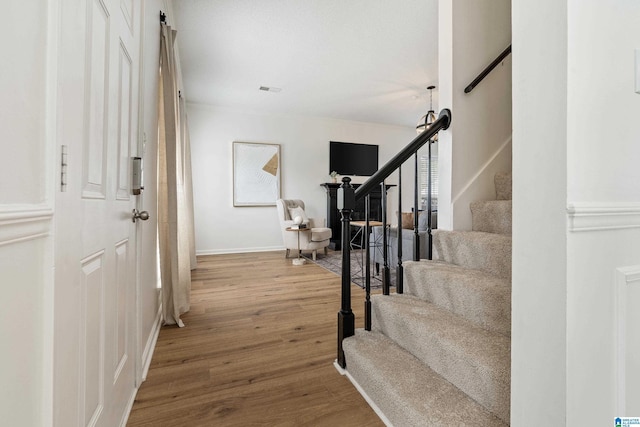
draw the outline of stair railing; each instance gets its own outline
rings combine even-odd
[[[367,258],[365,280],[365,329],[371,330],[370,274],[369,253],[370,249],[369,244],[369,194],[378,186],[382,185],[382,220],[383,252],[384,264],[382,273],[383,289],[383,294],[388,295],[390,286],[390,272],[387,262],[386,186],[384,181],[412,156],[417,156],[417,151],[424,145],[431,141],[439,131],[448,129],[451,122],[451,110],[443,109],[435,121],[367,180],[355,190],[351,184],[350,177],[343,177],[337,196],[337,207],[341,214],[341,246],[342,250],[341,307],[338,313],[338,335],[337,362],[340,367],[345,368],[346,364],[342,343],[343,339],[355,335],[355,316],[351,307],[351,265],[350,242],[351,233],[350,226],[352,213],[355,208],[356,201],[365,197],[365,220],[366,224],[364,232],[365,249]],[[399,184],[398,235],[398,259],[401,267],[402,246],[401,225],[401,187]],[[428,232],[431,233],[431,189],[429,185],[428,192]],[[402,270],[397,274],[400,279],[396,284],[396,291],[402,292]],[[417,195],[415,199],[414,218],[418,217]],[[415,233],[414,248],[420,243]],[[419,251],[414,251],[414,259],[419,260]],[[417,220],[415,220],[415,227],[417,230]],[[429,244],[433,241],[429,237]],[[429,158],[431,152],[429,147]]]
[[[465,93],[470,93],[490,72],[500,63],[511,53],[511,44],[506,49],[479,74],[464,90]]]

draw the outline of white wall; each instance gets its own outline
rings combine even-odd
[[[43,142],[47,139],[46,113],[47,78],[47,53],[48,9],[40,5],[32,4],[23,6],[20,1],[10,0],[2,8],[7,13],[9,37],[3,44],[5,52],[0,81],[0,92],[2,96],[2,113],[0,117],[0,127],[3,131],[4,153],[0,160],[0,193],[8,202],[29,204],[42,202],[46,198],[47,168],[33,168],[27,173],[16,172],[17,165],[43,164],[48,150],[43,150]],[[20,182],[16,186],[16,180],[19,176]]]
[[[554,424],[597,426],[611,424],[616,416],[633,416],[640,412],[640,366],[638,362],[640,323],[636,308],[640,302],[640,171],[636,161],[640,157],[639,136],[640,95],[634,92],[634,50],[638,48],[640,5],[634,1],[614,0],[604,8],[596,0],[538,1],[513,0],[514,97],[514,199],[512,333],[512,426],[533,426]],[[541,126],[539,111],[548,111]]]
[[[440,191],[439,210],[439,227],[447,229],[471,229],[471,217],[469,206],[470,201],[495,199],[494,174],[511,170],[511,55],[498,66],[469,94],[464,94],[464,88],[511,43],[511,0],[486,0],[469,2],[464,0],[442,0],[439,5],[439,108],[450,108],[452,112],[452,124],[448,131],[441,133],[439,144]]]
[[[512,5],[513,27],[513,222],[512,309],[511,424],[517,426],[565,425],[566,413],[566,225],[566,105],[567,79],[566,6],[555,0],[536,1],[514,0]],[[541,126],[540,111],[547,111],[543,118],[544,126]]]
[[[0,418],[2,425],[23,426],[44,426],[52,413],[52,308],[53,267],[52,250],[53,177],[54,158],[52,141],[55,135],[56,19],[57,2],[25,2],[18,0],[4,1],[2,9],[6,34],[2,41],[3,63],[0,73],[0,126],[2,133],[0,144],[3,154],[0,158],[0,284],[3,306],[0,316],[0,336],[3,340],[0,355]]]
[[[637,24],[640,16],[640,3],[632,0],[613,0],[603,7],[601,2],[593,0],[569,0],[568,41],[568,148],[569,152],[568,175],[568,198],[573,201],[596,200],[608,202],[640,201],[640,168],[638,164],[640,149],[638,142],[640,102],[640,96],[635,91],[635,74],[634,49],[640,49],[640,28]]]
[[[570,223],[567,241],[567,425],[605,425],[617,416],[637,416],[640,412],[640,353],[637,345],[640,335],[638,319],[631,314],[640,303],[638,283],[632,280],[617,284],[616,277],[619,269],[639,270],[640,266],[640,123],[640,94],[635,93],[635,75],[634,50],[640,48],[640,2],[627,0],[613,0],[603,7],[601,2],[593,0],[568,0],[567,45],[567,201]],[[625,336],[617,337],[620,327],[626,329]],[[626,304],[628,308],[618,307],[619,302]],[[619,378],[621,369],[627,373]]]
[[[305,200],[308,216],[326,219],[326,192],[320,184],[329,181],[329,140],[337,141],[376,144],[380,146],[380,166],[416,136],[414,129],[402,127],[310,117],[261,114],[193,104],[188,107],[193,163],[196,245],[198,254],[262,251],[283,249],[283,244],[275,207],[233,207],[232,192],[232,141],[273,143],[281,145],[281,194],[283,198],[299,198]],[[395,190],[391,190],[389,212],[395,212]],[[355,177],[353,182],[363,182],[365,177]],[[391,183],[397,182],[392,177],[386,182]],[[404,210],[409,210],[406,204]]]

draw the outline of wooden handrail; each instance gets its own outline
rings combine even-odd
[[[465,93],[470,93],[490,72],[511,53],[511,45],[509,45],[502,53],[481,72],[464,90]]]
[[[371,192],[374,188],[378,186],[400,166],[441,130],[446,130],[450,126],[451,120],[451,111],[448,109],[443,109],[440,113],[438,119],[431,124],[429,128],[420,134],[410,143],[368,179],[359,187],[355,191],[355,195],[356,201]]]

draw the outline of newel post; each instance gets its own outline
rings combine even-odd
[[[355,331],[355,318],[351,308],[351,276],[350,241],[351,237],[350,226],[351,216],[352,212],[355,208],[355,191],[350,183],[351,179],[345,176],[342,180],[342,184],[337,193],[337,208],[341,212],[342,220],[342,233],[341,237],[342,259],[341,305],[341,309],[338,313],[338,333],[337,340],[338,348],[337,361],[341,368],[346,368],[346,362],[342,345],[343,339],[354,335]]]

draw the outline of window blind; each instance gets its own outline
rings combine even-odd
[[[422,155],[419,159],[419,188],[421,200],[421,208],[426,210],[427,204],[428,166],[428,155]],[[432,155],[432,168],[431,172],[432,190],[432,210],[437,210],[438,204],[438,158],[436,155]]]

